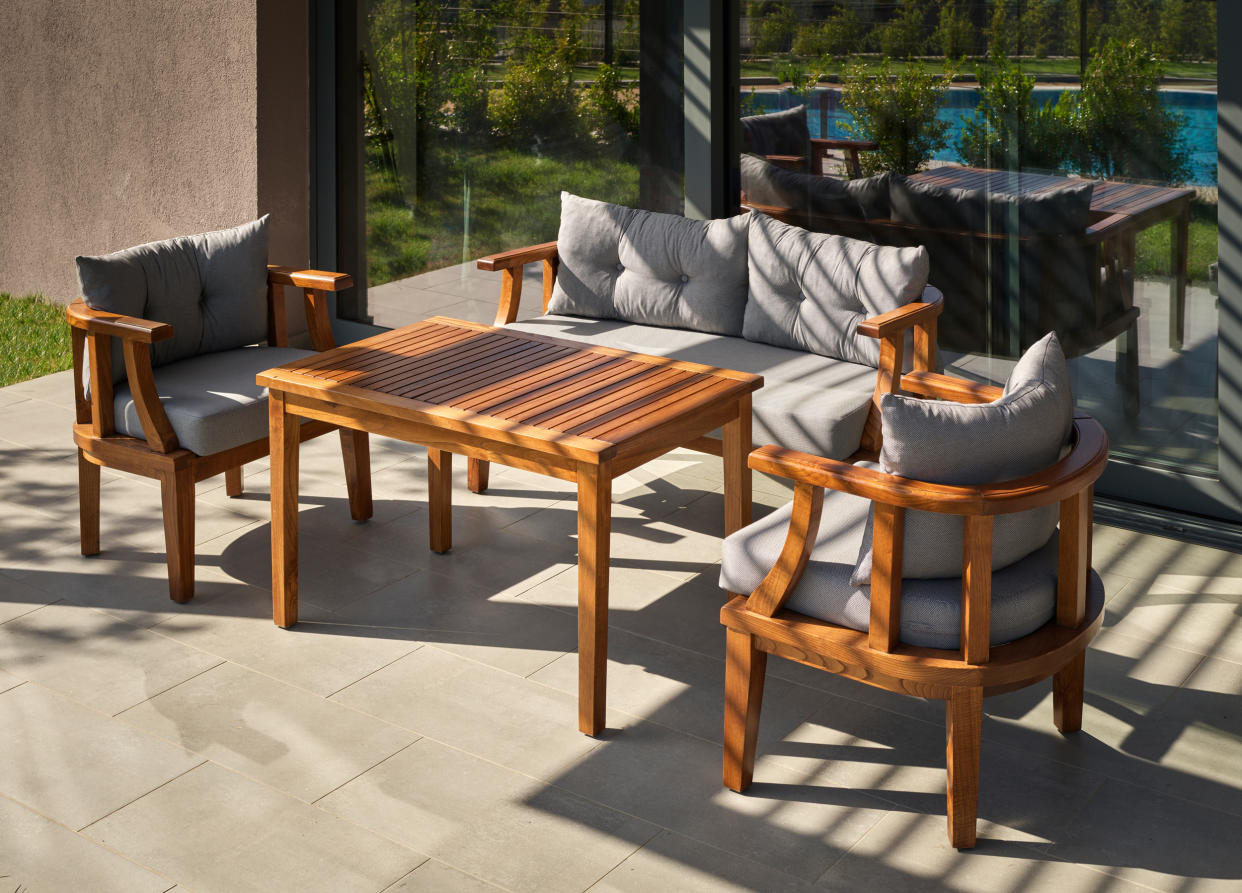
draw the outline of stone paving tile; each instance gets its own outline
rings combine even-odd
[[[0,574],[0,624],[37,609],[58,600],[57,596],[38,588],[32,586],[23,581]]]
[[[584,890],[659,832],[657,826],[439,743],[424,738],[320,801],[322,808],[402,842],[466,872],[510,890],[543,893]]]
[[[71,431],[75,420],[71,392],[63,403],[51,403],[38,399],[23,400],[6,407],[3,422],[0,426],[0,436],[9,441],[30,448],[60,452],[67,459],[76,453]]]
[[[202,763],[204,758],[178,746],[144,733],[36,685],[27,684],[0,694],[0,792],[73,829],[80,829]]]
[[[134,863],[26,807],[0,794],[0,870],[0,888],[18,893],[76,893],[172,893],[174,882]]]
[[[335,893],[345,890],[383,890],[423,861],[424,855],[214,764],[208,762],[86,828],[82,833],[99,843],[180,882],[197,893],[266,893],[277,890]]]
[[[60,603],[49,605],[0,625],[0,667],[12,674],[58,692],[111,716],[162,692],[219,664],[223,659],[134,626],[106,613]]]
[[[433,859],[429,859],[411,873],[383,891],[383,893],[494,893],[501,888]]]
[[[198,754],[310,803],[417,740],[417,735],[231,663],[225,663],[118,715],[117,719],[147,733],[178,744]]]

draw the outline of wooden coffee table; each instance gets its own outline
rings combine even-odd
[[[611,491],[613,478],[721,427],[723,435],[726,535],[748,524],[751,518],[751,490],[747,456],[751,448],[751,393],[763,384],[760,376],[437,317],[260,373],[256,381],[269,389],[274,623],[287,628],[297,621],[299,418],[309,418],[427,445],[430,549],[443,553],[451,548],[451,457],[455,452],[576,482],[578,495],[579,727],[594,736],[604,729]]]

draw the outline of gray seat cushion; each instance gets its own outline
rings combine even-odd
[[[267,334],[266,294],[268,247],[268,214],[257,220],[234,228],[148,243],[102,256],[80,256],[75,259],[83,299],[92,308],[166,323],[173,327],[173,337],[152,345],[152,362],[155,367],[202,354],[245,346],[264,340]],[[125,376],[122,350],[113,346],[113,380],[120,381]]]
[[[200,455],[209,455],[268,436],[267,389],[256,385],[256,375],[265,370],[310,355],[312,351],[289,348],[253,346],[207,354],[164,365],[154,371],[156,390],[181,447]],[[138,438],[145,437],[128,384],[117,385],[114,404],[116,431]]]
[[[756,444],[773,443],[833,458],[845,458],[858,449],[875,384],[875,368],[731,337],[620,322],[549,315],[507,326],[512,329],[764,375],[765,385],[753,394],[753,439]]]
[[[878,340],[856,334],[862,320],[890,311],[919,298],[927,284],[929,261],[925,247],[884,247],[838,235],[815,233],[779,221],[754,211],[750,217],[749,256],[749,294],[742,333],[745,339],[806,351],[859,364],[878,366],[880,353]]]
[[[810,560],[786,607],[794,611],[864,632],[869,626],[869,588],[850,583],[858,547],[869,518],[869,500],[830,490],[825,495],[821,525]],[[1053,618],[1056,609],[1057,543],[1055,534],[1027,557],[992,576],[990,644],[999,645],[1033,632]],[[900,640],[910,645],[952,649],[960,647],[961,579],[902,579]],[[730,592],[749,594],[757,587],[779,557],[787,531],[793,504],[788,504],[723,540],[720,586]],[[1093,571],[1090,586],[1102,593],[1102,583]]]
[[[1049,333],[1025,353],[1012,371],[1000,398],[988,404],[960,404],[887,394],[880,399],[883,440],[879,463],[885,472],[907,478],[935,483],[971,485],[1009,480],[1043,470],[1056,462],[1071,432],[1073,401],[1065,360],[1055,334]],[[902,574],[918,578],[955,577],[962,573],[963,517],[910,510],[906,514]],[[1001,569],[1038,549],[1057,525],[1058,506],[1054,504],[1036,509],[998,516],[993,523],[993,568]],[[865,540],[853,580],[859,584],[869,584],[871,569],[870,537]]]
[[[747,297],[747,222],[744,216],[706,221],[634,209],[562,193],[562,209],[558,240],[559,271],[549,305],[549,312],[600,319],[619,319],[637,323],[740,336]]]

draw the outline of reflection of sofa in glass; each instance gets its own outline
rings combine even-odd
[[[810,137],[805,104],[786,110],[741,118],[742,141],[744,150],[763,156],[768,162],[789,170],[813,174],[823,174],[825,161],[834,150],[840,152],[849,175],[854,178],[862,176],[858,152],[877,149],[876,142],[842,139],[814,138]]]
[[[1072,180],[1065,188],[1018,196],[928,185],[890,174],[843,183],[780,169],[754,156],[742,156],[743,204],[813,231],[833,232],[888,245],[926,245],[931,257],[930,280],[945,294],[945,310],[940,318],[939,343],[944,349],[1014,358],[1048,331],[1056,331],[1068,356],[1082,355],[1122,335],[1117,374],[1124,387],[1126,411],[1133,414],[1138,408],[1137,309],[1133,302],[1133,234],[1119,215],[1094,221],[1090,206],[1092,183]]]

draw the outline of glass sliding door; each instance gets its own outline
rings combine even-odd
[[[562,191],[635,206],[639,198],[638,0],[365,0],[363,62],[366,245],[369,311],[378,325],[400,325],[436,311],[490,322],[498,285],[473,273],[473,261],[480,256],[556,239]]]
[[[1228,478],[1222,481],[1218,392],[1221,301],[1237,298],[1218,294],[1217,5],[1209,0],[1070,0],[943,0],[939,3],[839,1],[743,3],[740,22],[742,116],[782,113],[805,122],[807,137],[833,140],[826,160],[816,151],[773,150],[755,138],[747,148],[766,159],[743,160],[743,189],[753,186],[752,204],[781,206],[793,222],[887,244],[926,244],[932,258],[931,282],[946,294],[939,339],[945,370],[973,379],[1003,384],[1020,353],[1046,332],[1055,330],[1069,358],[1078,407],[1100,419],[1109,433],[1113,462],[1098,491],[1107,496],[1223,518],[1238,518]],[[781,193],[772,165],[795,169],[804,186]],[[822,179],[869,181],[852,187],[850,206]],[[744,120],[743,134],[763,132]]]

